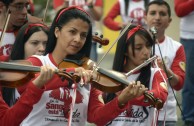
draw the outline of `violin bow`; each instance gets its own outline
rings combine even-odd
[[[131,22],[129,23],[128,24],[124,29],[123,31],[122,29],[122,31],[118,37],[113,43],[107,51],[102,57],[96,65],[93,70],[95,70],[100,64],[105,57],[110,51],[113,47],[120,39],[127,30],[131,24]]]
[[[47,10],[48,10],[48,6],[50,2],[50,0],[47,0],[47,1],[44,14],[43,19],[43,23],[45,23]]]
[[[0,37],[0,48],[2,45],[2,43],[4,36],[5,33],[7,28],[10,17],[11,13],[10,9],[8,9],[6,16],[5,24],[4,25],[2,33]]]

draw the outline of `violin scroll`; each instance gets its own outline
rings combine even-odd
[[[145,100],[145,102],[148,102],[154,107],[158,110],[161,110],[159,109],[163,108],[163,104],[165,103],[161,102],[163,101],[158,98],[155,98],[153,95],[153,93],[150,93],[146,91],[144,94]]]
[[[109,40],[107,38],[103,38],[103,35],[98,33],[99,32],[95,32],[95,33],[92,37],[93,41],[98,42],[100,44],[100,48],[102,45],[105,46],[109,44]]]

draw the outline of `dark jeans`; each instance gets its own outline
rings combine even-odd
[[[176,126],[176,121],[165,121],[165,126]],[[164,126],[164,121],[158,121],[158,125],[156,126]]]
[[[186,71],[185,80],[182,92],[182,100],[183,116],[183,120],[186,121],[194,121],[194,78],[193,80],[194,76],[194,40],[181,39],[181,43],[183,44],[185,50],[186,58]]]
[[[189,121],[185,121],[184,126],[194,126],[194,122]]]

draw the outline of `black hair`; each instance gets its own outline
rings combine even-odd
[[[24,59],[25,54],[24,50],[24,46],[27,41],[31,36],[33,33],[37,32],[42,31],[46,33],[48,35],[49,30],[47,26],[39,23],[28,23],[24,25],[23,25],[18,32],[17,37],[16,35],[16,39],[13,45],[12,50],[10,57],[11,60],[15,60]],[[27,33],[24,32],[28,31],[27,32]],[[41,25],[43,26],[38,26]]]
[[[13,60],[19,60],[24,59],[24,46],[27,41],[33,33],[40,31],[44,31],[48,36],[48,31],[49,29],[45,27],[38,26],[34,26],[37,25],[39,24],[30,24],[31,23],[27,24],[26,24],[23,26],[21,28],[18,32],[17,37],[16,35],[16,39],[13,46],[12,51],[10,55],[10,59]],[[16,99],[15,98],[15,88],[12,88],[2,87],[2,95],[5,102],[10,106],[12,106],[14,103]],[[30,28],[29,25],[34,25],[33,27]],[[28,29],[27,33],[25,35],[26,29]],[[45,25],[41,24],[39,25],[44,25],[43,26]]]
[[[146,15],[147,15],[149,8],[151,5],[155,4],[160,6],[163,5],[167,7],[167,11],[170,18],[171,16],[171,10],[170,6],[166,1],[162,0],[153,0],[155,1],[151,1],[146,8],[145,13],[146,11]]]
[[[89,15],[83,10],[77,9],[77,7],[71,7],[70,9],[66,9],[64,12],[64,8],[60,10],[59,10],[52,23],[49,34],[48,41],[45,54],[50,53],[53,51],[56,45],[56,43],[55,28],[58,27],[60,31],[61,29],[61,28],[69,22],[74,19],[80,19],[88,23],[90,27],[88,33],[86,40],[86,41],[83,47],[76,55],[66,57],[69,58],[78,59],[83,57],[84,56],[89,57],[90,53],[92,38],[92,24]]]
[[[113,70],[121,72],[124,72],[124,67],[126,60],[127,56],[125,54],[127,53],[128,47],[131,43],[132,46],[133,56],[135,56],[134,51],[135,36],[138,35],[142,36],[147,39],[147,42],[149,42],[149,45],[154,48],[154,41],[148,31],[142,27],[137,31],[127,40],[127,36],[131,29],[132,29],[138,26],[135,25],[131,25],[118,41],[114,58],[113,66]],[[151,75],[151,63],[146,66],[142,68],[141,68],[139,77],[138,77],[136,81],[140,81],[141,83],[145,85],[145,87],[149,88],[149,84]],[[105,102],[108,102],[113,99],[116,95],[113,93],[109,93],[111,94],[108,94]],[[151,56],[155,54],[153,53],[152,53]]]
[[[14,0],[1,0],[5,5],[7,8],[12,2],[13,4]]]

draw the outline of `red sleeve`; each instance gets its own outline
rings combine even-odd
[[[117,2],[111,9],[107,15],[104,19],[103,22],[105,26],[112,30],[118,31],[116,30],[121,30],[121,28],[119,26],[119,22],[114,21],[115,18],[119,15],[120,15],[120,4],[117,0]]]
[[[191,12],[194,11],[194,0],[174,0],[175,6],[175,11],[178,17],[183,17],[187,15]]]
[[[166,80],[167,79],[166,75],[163,70],[161,70],[161,74],[158,70],[154,75],[154,77],[152,83],[152,89],[147,92],[152,93],[153,93],[155,99],[156,98],[160,98],[158,99],[162,100],[163,104],[166,100],[168,95],[167,86],[166,88],[162,87],[165,85],[161,84],[164,82],[163,76]],[[145,98],[144,96],[141,96],[135,99],[130,101],[129,104],[136,105],[144,106],[148,106],[152,104],[144,102]],[[162,77],[161,75],[162,72]]]
[[[109,122],[110,121],[117,117],[118,115],[126,109],[127,105],[121,109],[120,109],[118,105],[118,101],[117,97],[111,101],[109,103],[105,104],[101,102],[100,101],[99,99],[102,94],[102,92],[94,88],[92,88],[90,94],[89,104],[88,109],[88,122],[93,123],[94,123],[99,126],[103,126]]]
[[[103,6],[103,1],[101,0],[96,0],[95,5],[96,6],[104,7]]]
[[[9,56],[7,56],[1,55],[0,57],[0,61],[3,61],[4,62],[9,60]]]
[[[60,6],[63,5],[64,1],[65,0],[53,0],[53,8],[55,9]]]
[[[28,87],[25,92],[21,95],[20,99],[17,101],[15,105],[10,108],[7,105],[3,100],[1,94],[0,92],[0,126],[18,126],[28,115],[31,111],[33,107],[33,105],[39,101],[44,90],[38,88],[31,82],[29,82]]]
[[[176,86],[172,87],[176,90],[180,90],[183,86],[185,77],[185,72],[183,68],[181,67],[183,62],[185,65],[186,59],[184,48],[183,46],[179,46],[181,47],[177,50],[176,55],[176,57],[175,57],[171,67],[171,69],[174,73],[175,74],[179,77],[179,81],[177,85],[176,83]]]

